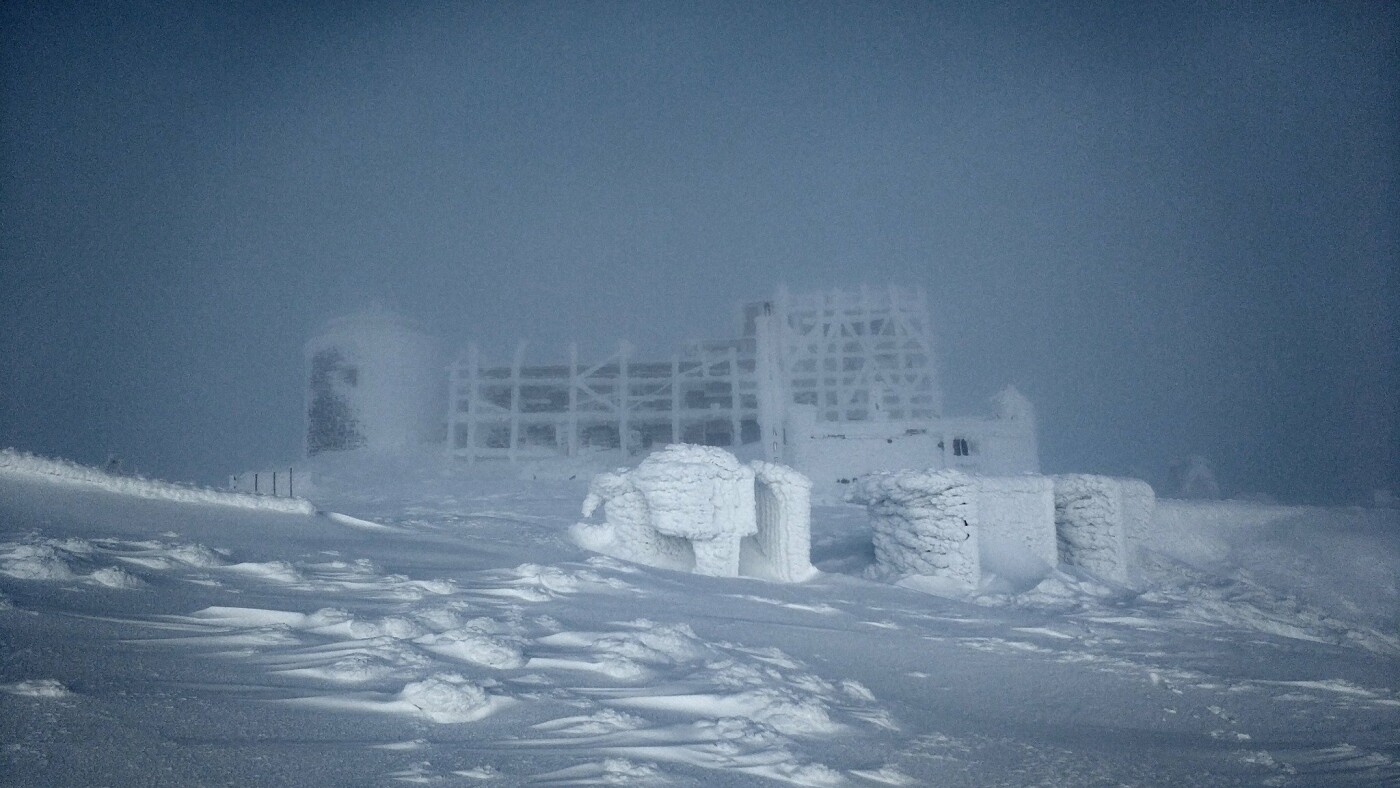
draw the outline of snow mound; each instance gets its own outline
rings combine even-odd
[[[66,551],[47,543],[29,544],[20,544],[0,545],[0,573],[22,580],[54,580],[61,581],[74,579],[76,574],[69,565],[69,556]]]
[[[101,550],[91,543],[80,539],[58,540],[32,536],[24,541],[0,544],[0,573],[19,580],[68,582],[75,581],[116,589],[135,589],[147,585],[140,578],[117,566],[101,566],[90,572],[85,572],[105,550]]]
[[[492,706],[485,690],[455,673],[440,673],[419,681],[408,683],[399,694],[398,698],[414,707],[426,718],[437,723],[463,723],[481,719],[491,714]]]
[[[525,666],[525,659],[519,647],[502,639],[468,628],[459,628],[416,638],[414,642],[429,652],[452,659],[498,669],[515,669]]]
[[[134,589],[144,587],[146,583],[134,575],[119,567],[112,566],[96,570],[88,576],[89,581],[109,588],[122,589]]]
[[[0,684],[0,691],[10,694],[24,697],[53,699],[71,697],[74,693],[62,683],[53,679],[37,679],[4,684]]]
[[[387,637],[400,640],[407,640],[422,636],[427,633],[418,623],[402,616],[387,616],[376,619],[356,619],[349,622],[348,629],[351,637],[357,639],[370,639],[380,637]]]

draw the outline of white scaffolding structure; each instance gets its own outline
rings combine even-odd
[[[925,291],[862,287],[857,290],[794,295],[780,288],[770,308],[781,330],[780,352],[789,403],[816,406],[818,421],[831,422],[897,420],[916,421],[937,419],[941,414],[941,395],[935,374],[933,340]],[[750,305],[746,310],[746,332],[752,320],[766,305]]]
[[[737,445],[757,439],[757,396],[753,355],[740,353],[737,343],[725,349],[696,349],[686,357],[674,356],[667,362],[638,361],[630,344],[621,342],[614,353],[595,363],[580,363],[577,344],[569,345],[567,364],[525,365],[526,343],[519,343],[509,365],[487,365],[475,344],[449,369],[448,452],[471,462],[480,459],[528,459],[564,454],[572,456],[586,449],[625,449],[629,454],[659,443],[683,442],[716,445]]]
[[[654,445],[676,442],[731,446],[762,441],[764,456],[776,461],[783,455],[783,429],[789,405],[812,405],[820,422],[884,421],[925,422],[939,418],[942,404],[934,372],[931,330],[924,291],[865,288],[793,295],[781,288],[774,299],[743,305],[738,338],[696,343],[666,362],[636,360],[632,346],[623,341],[612,354],[595,363],[580,362],[577,344],[569,346],[567,364],[526,365],[526,343],[519,343],[509,364],[487,364],[474,344],[449,370],[448,452],[471,461],[488,458],[515,459],[577,454],[586,449],[623,449],[629,454]]]

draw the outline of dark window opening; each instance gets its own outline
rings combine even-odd
[[[970,456],[971,453],[968,441],[964,438],[955,438],[953,441],[954,456]]]

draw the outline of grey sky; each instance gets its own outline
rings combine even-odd
[[[893,283],[925,286],[934,304],[949,411],[967,413],[1012,381],[1039,406],[1046,469],[1127,472],[1160,482],[1171,459],[1195,451],[1212,458],[1228,491],[1265,491],[1286,499],[1343,500],[1400,480],[1396,323],[1400,5],[1382,3],[796,4],[772,3],[222,4],[8,2],[4,7],[0,206],[0,444],[99,463],[112,451],[149,473],[200,480],[298,452],[303,342],[324,319],[380,300],[459,344],[471,338],[502,355],[522,336],[555,353],[572,336],[598,351],[622,337],[658,353],[687,338],[728,334],[734,302],[765,295],[781,281],[794,289]]]

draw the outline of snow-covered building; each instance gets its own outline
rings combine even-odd
[[[444,360],[437,340],[411,322],[377,306],[359,314],[331,320],[304,347],[306,363],[306,452],[309,457],[322,452],[362,448],[385,452],[397,452],[442,442],[441,414],[444,398]]]
[[[371,412],[382,421],[398,408],[396,433],[445,434],[447,454],[465,461],[534,459],[610,448],[632,454],[673,443],[744,447],[769,461],[790,464],[811,479],[815,489],[829,493],[862,473],[908,467],[956,468],[974,473],[1009,474],[1038,471],[1035,419],[1031,404],[1012,388],[995,396],[988,417],[944,415],[927,300],[922,290],[864,287],[794,295],[781,288],[771,298],[740,305],[733,338],[692,343],[668,359],[641,359],[625,341],[608,357],[588,362],[571,344],[563,361],[533,362],[523,341],[507,362],[490,363],[473,343],[445,371],[430,367],[425,336],[402,324],[356,318],[336,321],[309,348],[308,451],[387,445],[364,434]],[[409,357],[398,371],[398,385],[415,389],[412,395],[382,401],[358,390],[343,368],[389,368],[388,359],[374,354],[401,346]],[[432,388],[448,392],[445,409],[423,393]],[[367,339],[377,325],[390,333],[382,342]],[[361,412],[353,418],[344,414],[341,401],[358,405]]]

